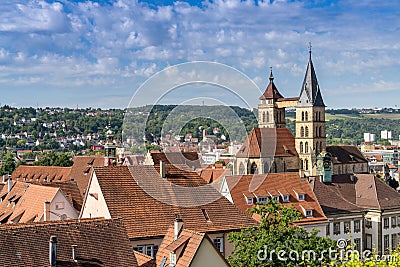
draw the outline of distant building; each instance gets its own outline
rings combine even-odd
[[[384,130],[385,131],[381,131],[381,139],[385,140],[389,140],[392,139],[392,131]]]

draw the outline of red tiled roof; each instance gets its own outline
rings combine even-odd
[[[57,236],[57,266],[110,266],[133,267],[139,266],[132,251],[132,246],[127,236],[126,231],[120,219],[106,220],[100,219],[90,220],[75,220],[59,222],[47,222],[31,224],[14,224],[0,225],[0,266],[49,266],[49,241],[51,236]],[[77,262],[72,261],[72,245],[76,245],[76,250]]]
[[[165,267],[170,265],[170,252],[176,253],[176,267],[189,267],[196,255],[203,241],[204,242],[209,242],[212,244],[210,239],[203,233],[199,233],[194,231],[183,229],[179,235],[177,240],[174,240],[174,230],[172,226],[168,230],[158,251],[156,259],[156,266],[160,266],[164,259],[165,263]],[[215,253],[219,254],[222,260],[225,261],[227,266],[230,266],[219,252],[213,246]]]
[[[271,99],[276,99],[283,98],[283,97],[278,90],[273,81],[271,81],[268,85],[262,96],[259,98],[260,100]]]
[[[213,164],[206,168],[199,171],[199,175],[207,182],[205,183],[211,183],[227,175],[230,175],[231,173],[230,169],[229,168],[225,168],[221,166],[216,166]]]
[[[249,134],[245,142],[239,151],[236,156],[239,157],[269,157],[274,156],[289,157],[298,156],[297,152],[295,148],[295,139],[294,137],[287,128],[253,128]]]
[[[173,222],[177,213],[183,219],[185,228],[201,232],[226,231],[235,230],[256,224],[247,215],[237,209],[225,198],[209,185],[193,188],[187,193],[187,188],[182,184],[175,186],[168,180],[162,180],[153,166],[133,166],[129,167],[123,166],[118,167],[110,166],[108,167],[96,167],[95,172],[109,211],[112,218],[123,218],[129,237],[134,238],[157,236],[164,236],[168,228]],[[197,203],[204,200],[211,202],[203,205]],[[205,217],[203,210],[207,213],[210,223]],[[186,206],[175,206],[180,203],[185,203]],[[170,201],[176,204],[170,203],[161,201]]]
[[[234,204],[241,210],[245,212],[256,204],[247,204],[247,200],[244,196],[249,197],[253,195],[260,197],[270,197],[270,192],[274,196],[279,196],[281,191],[289,194],[289,202],[283,202],[280,196],[280,202],[284,205],[291,206],[293,205],[295,209],[302,213],[303,219],[298,223],[313,223],[327,220],[315,195],[311,189],[306,179],[301,179],[298,173],[286,172],[288,173],[272,173],[265,175],[245,175],[227,176],[226,179]],[[309,218],[306,218],[300,205],[306,205],[313,209],[313,217]],[[300,202],[297,198],[296,192],[300,192],[305,194],[305,200]]]
[[[164,161],[166,164],[181,165],[185,165],[189,166],[189,168],[195,167],[196,168],[200,168],[201,164],[199,158],[198,153],[194,152],[168,152],[164,153],[160,152],[155,152],[157,153],[151,153],[151,156],[155,165],[158,165],[160,161]]]
[[[156,267],[156,262],[154,258],[145,254],[138,252],[134,250],[133,252],[138,264],[138,267]]]
[[[326,147],[326,151],[330,153],[332,157],[333,164],[339,164],[358,163],[368,163],[368,161],[363,155],[359,149],[355,146],[349,145],[341,145],[339,146],[328,146]]]
[[[72,168],[71,166],[70,179],[76,181],[76,182],[82,197],[83,197],[85,193],[88,186],[88,183],[92,173],[92,167],[97,167],[104,166],[104,157],[100,156],[75,156],[73,159],[74,162]]]
[[[71,167],[44,166],[31,166],[21,165],[12,173],[12,179],[15,181],[40,183],[45,182],[60,182],[65,181],[70,179]]]

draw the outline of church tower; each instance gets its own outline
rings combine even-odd
[[[299,155],[300,161],[300,168],[308,175],[316,175],[316,155],[325,150],[326,146],[325,106],[318,83],[311,57],[311,43],[310,45],[308,65],[302,86],[300,96],[296,108],[296,149]]]
[[[272,67],[269,78],[270,82],[262,96],[259,98],[260,102],[258,106],[258,116],[259,128],[285,128],[285,108],[278,107],[278,99],[283,99],[283,96],[279,92],[274,83],[274,78],[272,72]]]
[[[112,130],[111,131],[111,126],[107,126],[108,130],[106,133],[106,142],[104,146],[105,154],[104,161],[105,159],[104,166],[109,166],[116,165],[116,146],[114,142],[114,134]]]

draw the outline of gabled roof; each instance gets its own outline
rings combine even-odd
[[[136,238],[158,236],[164,236],[169,226],[174,222],[175,214],[182,218],[186,229],[202,232],[225,231],[235,230],[255,224],[255,221],[239,210],[209,185],[198,187],[185,186],[182,182],[179,186],[173,184],[168,180],[162,180],[153,166],[133,166],[129,167],[123,166],[95,167],[95,173],[109,211],[112,218],[123,218],[129,238]],[[205,217],[205,212],[210,220]],[[177,204],[186,204],[180,206]]]
[[[318,83],[314,68],[311,57],[311,52],[310,50],[310,55],[308,63],[307,68],[303,82],[300,95],[298,102],[298,106],[320,106],[325,107],[325,106]]]
[[[237,153],[236,157],[255,157],[255,158],[276,156],[285,157],[289,157],[298,156],[295,146],[295,139],[294,137],[287,128],[253,128],[249,134],[245,142]]]
[[[154,258],[152,257],[134,250],[134,255],[137,261],[138,267],[156,267],[156,262]]]
[[[212,183],[221,178],[222,178],[227,175],[231,175],[231,171],[230,169],[223,166],[219,166],[216,164],[210,164],[212,165],[206,167],[199,171],[199,175],[203,178],[206,183]]]
[[[158,251],[156,259],[156,266],[161,266],[162,262],[164,267],[169,266],[170,262],[170,252],[177,253],[176,257],[177,259],[176,263],[176,267],[189,267],[201,246],[202,242],[209,242],[212,244],[210,239],[203,233],[199,233],[194,231],[183,229],[180,233],[177,240],[174,240],[174,230],[172,226],[168,230]],[[220,255],[221,258],[225,263],[226,261],[218,251],[211,245],[214,249],[216,253]],[[227,266],[230,265],[226,262]]]
[[[76,181],[72,180],[68,180],[70,181],[59,182],[47,183],[45,182],[40,184],[43,186],[59,187],[65,196],[78,213],[80,212],[83,203],[83,199],[81,195],[78,187]]]
[[[270,82],[267,87],[265,91],[261,97],[259,98],[260,100],[271,99],[275,99],[283,98],[283,97],[278,90],[273,82],[274,78],[272,74],[272,68],[271,70],[270,76],[269,78]]]
[[[327,214],[331,214],[351,212],[358,212],[367,209],[374,209],[383,210],[387,209],[400,208],[400,194],[395,190],[372,174],[345,174],[343,175],[334,175],[332,178],[332,183],[324,183],[316,179],[315,178],[313,189],[323,209]]]
[[[361,163],[368,163],[368,161],[363,155],[359,149],[355,146],[349,145],[338,145],[336,146],[328,146],[326,147],[326,151],[330,153],[332,157],[333,164],[342,164]]]
[[[49,266],[49,241],[51,236],[57,236],[57,266],[111,266],[134,267],[138,266],[134,255],[132,252],[132,246],[127,236],[126,231],[120,219],[105,220],[101,219],[92,219],[88,220],[75,220],[59,222],[46,222],[31,224],[14,224],[0,225],[0,266]],[[72,261],[72,245],[76,245],[76,250],[77,262]]]
[[[281,191],[289,195],[289,202],[282,202],[282,198],[280,198],[280,202],[284,205],[290,206],[293,205],[295,209],[302,213],[303,219],[298,223],[310,223],[323,222],[327,220],[315,196],[308,183],[307,179],[300,178],[299,173],[291,172],[285,173],[274,173],[258,175],[245,175],[227,176],[226,179],[234,204],[241,210],[246,212],[249,209],[256,205],[254,204],[247,204],[247,200],[244,196],[249,197],[253,196],[253,198],[262,197],[279,196]],[[313,208],[313,218],[306,218],[300,205],[306,205]],[[305,201],[298,201],[296,193],[305,193]]]
[[[14,181],[29,182],[39,183],[46,182],[60,182],[65,181],[70,179],[71,167],[67,167],[45,166],[29,166],[21,165],[12,173],[12,178]]]
[[[10,216],[3,216],[0,221],[2,223],[24,223],[32,220],[36,222],[42,218],[44,211],[44,201],[52,201],[55,196],[59,192],[59,188],[49,187],[20,182],[14,182],[13,187],[0,204],[0,214],[7,214]],[[8,192],[6,186],[3,191]],[[1,195],[5,194],[1,191]]]
[[[70,179],[76,181],[78,187],[82,197],[83,197],[85,193],[88,186],[88,183],[92,173],[92,167],[95,167],[104,166],[104,157],[100,156],[75,156],[73,159],[74,162],[72,167],[71,168]]]

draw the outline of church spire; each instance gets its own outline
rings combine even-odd
[[[278,90],[273,81],[274,79],[274,77],[272,71],[272,67],[270,67],[270,74],[269,78],[270,82],[262,96],[259,98],[260,100],[271,99],[276,99],[283,98],[283,97]]]
[[[309,59],[307,68],[306,73],[304,78],[300,95],[298,103],[298,106],[325,106],[318,83],[313,64],[311,54],[312,54],[311,47],[312,49],[311,42],[309,44]]]

